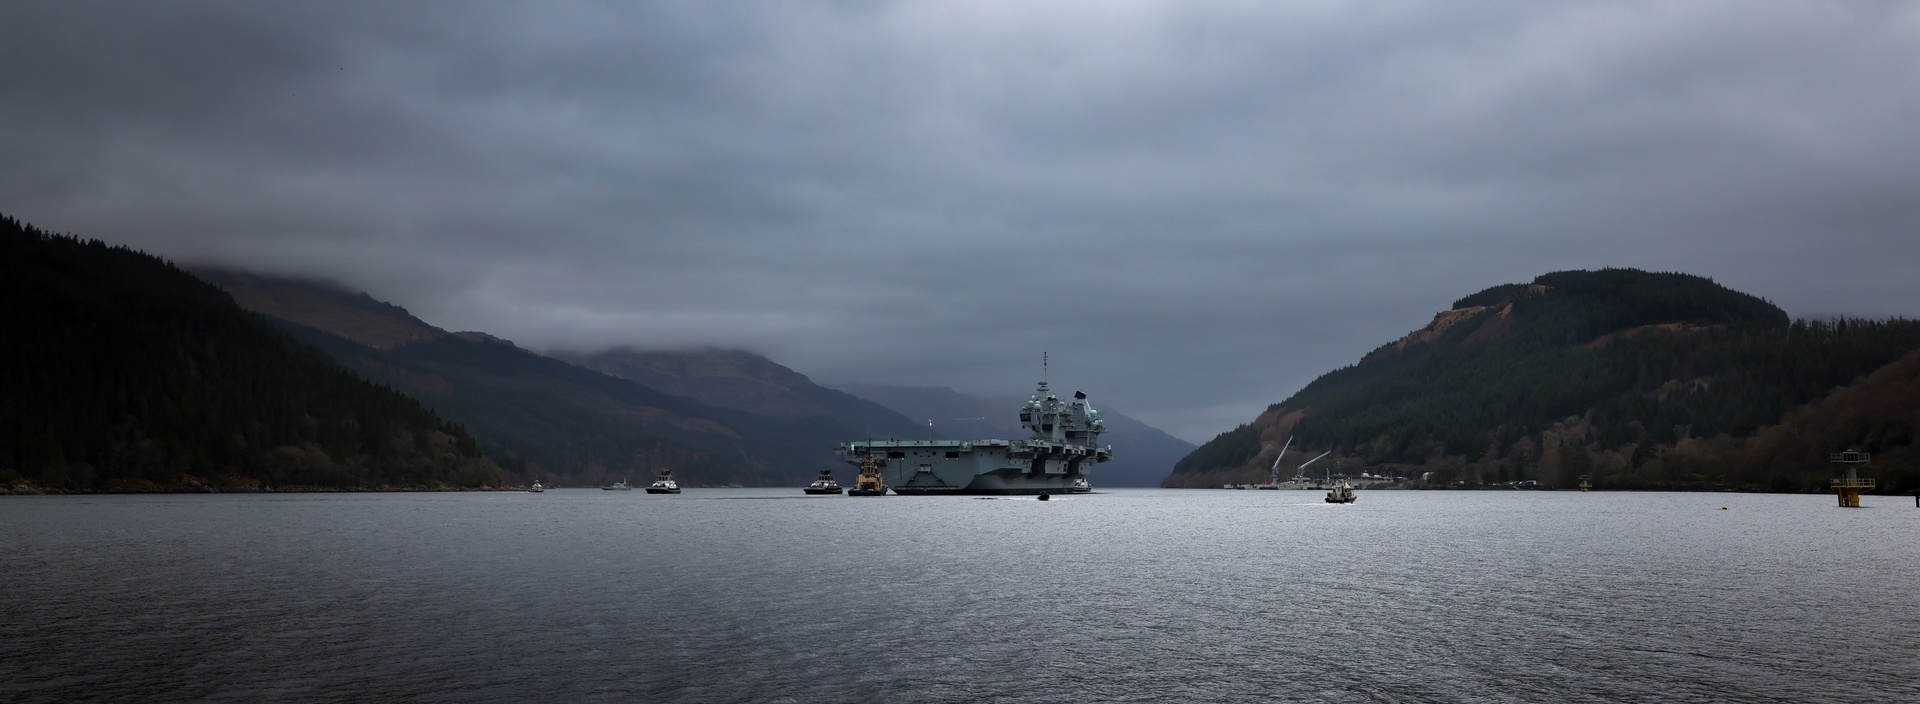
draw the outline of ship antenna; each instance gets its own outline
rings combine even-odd
[[[1048,352],[1043,351],[1043,383],[1048,380]]]

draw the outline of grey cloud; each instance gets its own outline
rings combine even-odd
[[[1914,315],[1920,303],[1915,236],[1920,217],[1920,12],[1906,3],[1105,3],[57,3],[7,3],[0,15],[0,212],[173,257],[333,278],[402,304],[442,327],[486,330],[534,347],[731,345],[755,349],[823,380],[944,386],[991,394],[1024,391],[1043,348],[1055,355],[1054,377],[1186,438],[1200,441],[1409,329],[1461,294],[1557,269],[1626,266],[1695,272],[1773,299],[1795,314]]]

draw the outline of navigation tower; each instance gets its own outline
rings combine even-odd
[[[1833,480],[1832,485],[1838,496],[1839,507],[1860,507],[1859,495],[1862,490],[1869,490],[1875,488],[1875,480],[1871,478],[1861,478],[1857,476],[1858,467],[1870,462],[1870,454],[1858,452],[1850,449],[1844,452],[1830,454],[1830,462],[1845,466],[1846,470],[1845,476]]]

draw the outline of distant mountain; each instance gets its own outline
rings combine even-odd
[[[755,353],[742,350],[714,349],[677,351],[643,351],[622,348],[589,354],[561,354],[560,358],[668,393],[690,397],[711,405],[776,417],[796,418],[830,416],[854,431],[842,441],[870,436],[895,436],[921,432],[917,425],[899,413],[866,399],[817,385],[806,376]]]
[[[913,387],[867,384],[844,384],[843,389],[847,392],[889,408],[912,420],[915,427],[902,437],[920,437],[929,433],[927,422],[932,420],[931,433],[940,438],[1000,438],[1013,439],[1028,436],[1028,431],[1020,428],[1017,418],[1018,409],[1027,399],[1021,398],[1011,403],[1001,403],[963,394],[945,387]],[[1100,465],[1102,472],[1111,462]]]
[[[404,309],[328,283],[205,269],[199,274],[227,286],[241,306],[270,316],[298,338],[329,353],[338,362],[370,380],[391,385],[470,429],[488,454],[518,480],[542,478],[549,484],[580,485],[650,477],[659,467],[673,467],[682,483],[693,485],[800,485],[812,480],[822,468],[831,467],[851,480],[851,470],[830,450],[837,442],[911,424],[879,406],[812,385],[804,376],[747,353],[684,354],[610,353],[590,358],[653,383],[640,383],[521,349],[510,342],[481,332],[449,333],[414,317]],[[731,405],[711,404],[678,392],[702,393]],[[777,413],[740,411],[741,406]]]
[[[370,379],[389,383],[471,428],[491,457],[518,476],[544,478],[549,484],[588,485],[650,477],[660,466],[673,468],[681,482],[692,486],[793,486],[808,482],[824,467],[842,465],[830,451],[833,441],[855,432],[827,417],[774,418],[712,406],[521,349],[507,341],[463,333],[378,351],[314,329],[288,325],[299,336]]]
[[[1909,321],[1793,321],[1768,302],[1691,275],[1611,269],[1550,273],[1527,284],[1500,285],[1460,299],[1425,327],[1371,352],[1357,364],[1327,373],[1245,425],[1222,434],[1181,460],[1168,486],[1206,486],[1261,480],[1287,436],[1297,436],[1292,464],[1325,450],[1335,454],[1323,467],[1367,468],[1425,478],[1430,485],[1479,484],[1528,479],[1564,487],[1589,473],[1602,488],[1799,488],[1819,486],[1831,468],[1811,457],[1775,455],[1749,461],[1657,462],[1664,448],[1703,448],[1702,441],[1737,442],[1920,347],[1920,324]]]
[[[970,396],[942,387],[911,387],[847,384],[846,391],[892,409],[923,424],[932,419],[936,435],[947,438],[1024,438],[1030,433],[1019,426],[1017,413],[1028,397],[1010,396],[987,399]],[[1195,446],[1105,406],[1095,401],[1108,429],[1101,442],[1115,446],[1115,459],[1099,465],[1090,476],[1095,486],[1120,487],[1158,487],[1177,460],[1193,450]]]
[[[249,310],[331,333],[369,347],[389,349],[404,343],[442,338],[450,333],[415,318],[404,308],[376,300],[362,292],[354,292],[332,282],[268,277],[230,269],[198,267],[191,270],[195,275],[224,289]]]
[[[9,218],[0,221],[0,348],[0,488],[19,482],[65,490],[248,489],[265,486],[342,488],[480,486],[500,483],[501,470],[482,457],[476,442],[463,428],[443,421],[407,397],[368,383],[236,305],[227,294],[157,258],[124,247],[48,234]]]

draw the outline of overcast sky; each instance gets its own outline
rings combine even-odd
[[[1692,272],[1775,301],[1793,315],[1920,316],[1920,4],[1827,0],[1596,2],[1008,2],[324,3],[13,2],[0,3],[0,213],[172,258],[339,280],[447,328],[488,331],[531,348],[728,346],[756,350],[819,380],[942,386],[993,395],[1028,391],[1048,350],[1054,381],[1195,442],[1232,428],[1315,378],[1424,323],[1458,296],[1554,270],[1619,266]]]

